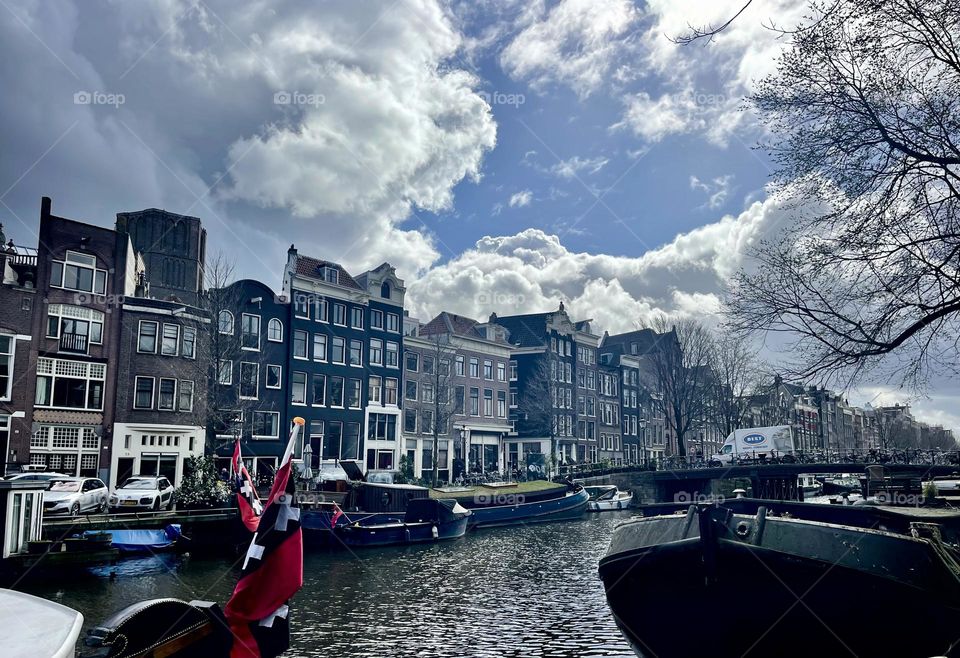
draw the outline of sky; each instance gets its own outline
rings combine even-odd
[[[407,308],[424,320],[443,310],[475,317],[553,310],[562,301],[575,319],[591,318],[600,331],[631,331],[658,312],[716,322],[724,284],[740,267],[749,267],[749,248],[790,224],[790,212],[769,188],[773,165],[758,145],[766,135],[744,99],[774,67],[785,42],[767,27],[796,25],[804,4],[779,0],[756,0],[733,26],[709,43],[680,46],[667,39],[693,25],[723,22],[740,8],[740,0],[509,0],[261,1],[204,0],[82,1],[2,0],[0,6],[0,217],[7,236],[22,244],[35,243],[41,195],[53,198],[53,213],[105,226],[113,225],[116,213],[154,207],[201,217],[208,231],[209,256],[222,251],[243,277],[260,279],[277,288],[290,243],[303,253],[335,261],[358,273],[389,261],[407,283]],[[960,384],[945,382],[918,398],[880,383],[849,392],[853,403],[911,400],[919,417],[960,429]]]

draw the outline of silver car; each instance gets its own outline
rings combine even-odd
[[[43,494],[44,515],[56,515],[60,514],[76,516],[82,513],[97,512],[105,512],[107,507],[108,489],[102,481],[96,478],[72,477],[51,480],[49,487]]]
[[[174,489],[168,478],[161,476],[136,476],[128,479],[109,496],[109,509],[114,512],[126,510],[147,509],[158,510],[162,508],[172,509],[174,501]]]

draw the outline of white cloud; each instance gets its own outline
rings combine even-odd
[[[508,204],[511,207],[523,207],[529,205],[532,200],[532,193],[530,189],[526,189],[515,193],[510,196]]]
[[[691,175],[689,181],[691,190],[704,192],[708,198],[705,206],[711,209],[716,209],[723,205],[726,201],[730,192],[733,175],[725,175],[714,178],[710,181],[705,182],[700,180],[697,176]]]
[[[583,172],[588,175],[597,174],[609,161],[607,158],[599,156],[594,158],[580,158],[578,155],[573,157],[559,162],[550,169],[552,173],[562,178],[571,179],[579,177],[580,173]]]
[[[601,86],[616,63],[628,47],[630,32],[641,15],[629,0],[562,0],[547,11],[541,2],[535,5],[538,15],[537,19],[515,36],[501,52],[500,62],[509,75],[517,79],[528,79],[534,87],[543,87],[550,83],[561,83],[570,87],[583,98]]]

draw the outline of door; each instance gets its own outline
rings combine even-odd
[[[166,477],[170,482],[176,484],[177,481],[176,476],[178,456],[175,454],[172,455],[166,454],[160,456],[157,475]]]
[[[134,458],[119,458],[118,460],[117,469],[116,486],[120,486],[128,479],[134,475]]]

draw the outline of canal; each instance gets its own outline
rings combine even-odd
[[[613,622],[597,572],[598,562],[607,549],[614,526],[631,513],[611,512],[548,525],[478,530],[457,541],[434,545],[306,554],[305,585],[293,601],[291,650],[285,655],[300,657],[329,656],[540,656],[558,658],[589,656],[634,656]],[[111,579],[109,569],[98,572],[96,577],[26,586],[24,590],[62,603],[83,612],[87,628],[130,603],[148,598],[167,597],[214,600],[223,604],[231,592],[238,573],[231,560],[172,556],[127,560],[112,568],[117,574]]]

